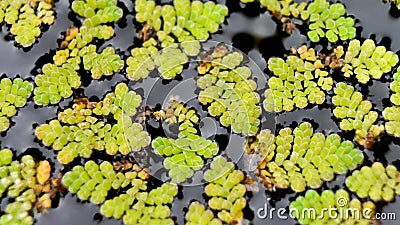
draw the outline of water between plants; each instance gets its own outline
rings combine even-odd
[[[223,42],[234,46],[250,56],[262,70],[266,70],[266,61],[273,56],[283,57],[293,45],[297,47],[303,44],[310,44],[305,36],[300,34],[299,30],[295,30],[291,36],[286,35],[268,13],[261,9],[255,4],[243,5],[237,0],[221,1],[229,7],[230,14],[226,23],[222,25],[222,31],[212,36],[212,40]],[[61,38],[61,33],[66,31],[70,26],[78,22],[75,15],[70,12],[70,3],[65,0],[59,0],[56,4],[57,17],[54,24],[46,31],[35,45],[27,52],[14,47],[6,26],[2,27],[0,46],[0,74],[6,74],[11,78],[17,75],[25,79],[34,79],[42,65],[50,61],[58,45],[57,39]],[[34,130],[36,126],[56,117],[59,111],[71,105],[72,97],[63,101],[58,106],[40,107],[35,106],[32,100],[12,118],[13,124],[7,132],[0,137],[1,148],[11,148],[21,153],[27,149],[31,153],[40,158],[47,158],[51,160],[56,170],[62,169],[53,151],[44,147],[35,139]],[[374,38],[378,43],[395,52],[400,52],[400,13],[379,0],[352,0],[343,2],[347,9],[347,13],[357,19],[358,38]],[[71,224],[82,225],[100,224],[105,225],[117,224],[120,222],[110,219],[104,219],[98,214],[99,208],[91,203],[82,203],[74,196],[68,194],[57,201],[59,205],[49,210],[48,215],[35,215],[37,225],[67,225]],[[332,118],[332,110],[330,106],[330,97],[328,97],[326,104],[277,115],[277,128],[293,126],[302,121],[308,121],[312,123],[318,132],[330,133],[339,131],[338,125]],[[257,210],[267,204],[269,208],[288,208],[289,202],[294,200],[299,194],[286,191],[279,191],[275,193],[267,193],[260,185],[260,192],[249,194],[248,206],[244,216],[255,224],[295,224],[294,219],[282,220],[275,215],[273,219],[262,219],[257,217]],[[115,37],[101,46],[112,45],[126,59],[131,49],[135,46],[133,40],[137,32],[134,23],[133,2],[125,0],[118,4],[124,9],[124,17],[115,27]],[[374,151],[365,152],[366,158],[363,165],[371,165],[373,161],[379,161],[400,167],[400,141],[385,135],[380,142],[376,144]],[[84,96],[101,99],[116,83],[127,80],[123,74],[117,74],[108,79],[92,80],[89,74],[82,74],[83,87],[75,92],[76,96]],[[178,198],[172,203],[171,214],[176,220],[177,224],[184,224],[184,211],[192,200],[205,201],[202,195],[203,191],[203,186],[181,188]],[[389,104],[389,74],[380,81],[375,81],[367,87],[356,86],[374,105],[376,110],[382,111],[385,106]],[[216,141],[227,149],[229,148],[226,129],[205,122],[202,133],[212,133],[208,129],[215,129],[219,135]],[[321,190],[330,189],[336,190],[344,187],[345,176],[337,176],[335,180],[324,184]],[[400,206],[400,199],[398,196],[394,202],[381,206],[383,212],[399,212]],[[166,91],[179,84],[178,80],[165,84],[160,84],[160,92]],[[139,93],[146,94],[146,82],[140,82],[134,86]],[[147,101],[154,105],[163,101],[159,94]],[[192,95],[195,88],[195,83],[189,84],[182,90],[188,90]],[[0,212],[5,209],[7,199],[2,199],[0,206]],[[398,224],[398,221],[382,221],[383,225]],[[188,102],[190,106],[198,108],[198,103]],[[235,144],[243,142],[241,138],[237,136]],[[329,46],[312,46],[318,50]],[[342,137],[350,139],[351,135],[341,134]],[[192,78],[190,74],[182,79]],[[227,152],[228,157],[236,157]]]

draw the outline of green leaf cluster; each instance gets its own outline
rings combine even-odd
[[[20,160],[13,160],[14,156],[12,151],[8,149],[4,149],[0,151],[0,196],[6,196],[14,200],[9,202],[0,218],[0,224],[5,225],[30,225],[34,223],[34,220],[32,216],[35,204],[38,200],[38,196],[40,193],[36,192],[36,186],[39,185],[39,172],[37,172],[37,164],[31,155],[23,155]]]
[[[396,69],[398,70],[394,76],[394,80],[390,83],[390,88],[392,92],[390,98],[390,100],[393,105],[394,106],[386,107],[383,112],[383,116],[386,121],[385,125],[385,129],[387,133],[395,136],[396,137],[400,137],[400,83],[400,69]]]
[[[375,124],[379,114],[375,111],[371,111],[372,107],[372,103],[367,100],[363,100],[363,96],[359,91],[354,91],[354,87],[341,82],[336,85],[334,90],[335,94],[332,99],[332,102],[335,106],[333,113],[336,118],[340,119],[340,129],[347,131],[356,130],[355,139],[359,144],[364,145],[369,132],[372,132],[373,136],[374,137],[378,136],[380,132],[381,128]]]
[[[368,197],[374,201],[385,201],[389,202],[394,200],[395,195],[400,195],[400,173],[394,165],[390,165],[385,168],[380,162],[375,162],[370,166],[365,166],[360,169],[353,172],[351,176],[346,179],[346,185],[349,189],[351,191],[357,194],[361,198],[368,198]]]
[[[8,78],[2,78],[0,84],[0,132],[6,131],[10,126],[10,118],[16,114],[17,112],[16,108],[22,107],[26,104],[27,100],[30,96],[33,89],[33,85],[27,81],[23,81],[21,78],[16,78],[12,80]]]
[[[201,90],[198,97],[201,104],[206,105],[209,112],[213,117],[218,117],[222,125],[226,127],[230,126],[235,133],[240,133],[246,135],[253,135],[257,133],[260,120],[261,109],[259,105],[260,98],[256,91],[257,85],[255,81],[251,79],[252,72],[249,67],[243,65],[243,55],[237,52],[229,52],[226,46],[217,46],[211,49],[213,60],[198,67],[198,71],[200,76],[197,81],[197,85]]]
[[[346,40],[354,38],[356,35],[356,29],[354,26],[354,20],[350,17],[345,17],[346,10],[343,4],[339,3],[330,4],[327,0],[315,0],[307,5],[307,13],[303,13],[304,19],[308,13],[309,29],[310,29],[307,34],[312,42],[319,42],[321,37],[322,38],[326,37],[330,43],[334,43],[339,40]]]
[[[182,72],[182,64],[188,61],[187,56],[198,56],[201,46],[199,41],[206,41],[209,37],[209,35],[218,31],[220,24],[222,24],[228,14],[228,10],[226,6],[209,1],[205,3],[200,1],[180,0],[174,0],[172,5],[156,5],[155,1],[151,0],[140,0],[135,2],[136,18],[139,22],[144,24],[142,32],[150,38],[143,38],[144,40],[142,47],[133,49],[130,56],[127,60],[127,78],[134,80],[138,80],[147,77],[154,68],[156,63],[159,71],[164,79],[173,79],[178,74]],[[157,53],[160,48],[168,48],[161,52]],[[149,28],[155,34],[150,34]],[[180,48],[178,50],[178,42]]]
[[[158,5],[152,0],[140,0],[135,2],[136,18],[140,23],[146,23],[152,27],[157,33],[158,40],[162,43],[163,47],[167,47],[168,43],[173,43],[175,37],[179,43],[180,42],[195,40],[205,41],[209,38],[209,34],[217,32],[220,24],[222,24],[229,11],[226,6],[209,1],[209,2],[204,3],[200,1],[180,0],[174,0],[172,5],[166,5],[162,6]]]
[[[150,142],[150,138],[147,132],[144,131],[142,125],[137,123],[133,123],[131,117],[135,115],[137,107],[141,105],[141,97],[133,91],[128,91],[127,84],[121,83],[116,86],[114,93],[107,94],[104,100],[99,102],[92,102],[76,103],[73,107],[60,112],[57,119],[51,121],[47,124],[42,124],[37,128],[35,133],[37,138],[47,146],[51,146],[54,150],[59,151],[57,157],[60,162],[67,165],[77,157],[89,158],[94,150],[101,151],[105,150],[107,154],[112,155],[119,153],[126,155],[134,151],[138,151],[147,146]],[[116,122],[109,122],[110,117],[116,120]]]
[[[123,12],[121,8],[117,7],[117,0],[75,0],[72,4],[72,10],[83,18],[83,25],[79,28],[71,27],[67,33],[65,39],[62,43],[64,49],[59,49],[56,53],[53,58],[54,63],[45,65],[42,69],[43,73],[35,78],[36,87],[34,92],[35,96],[35,103],[39,105],[46,105],[60,103],[61,99],[70,97],[75,89],[81,85],[81,79],[77,72],[80,68],[82,60],[86,70],[91,70],[93,79],[98,79],[103,75],[110,75],[122,69],[124,64],[120,58],[111,47],[107,47],[99,54],[96,53],[96,49],[93,45],[87,46],[96,38],[102,40],[108,40],[114,35],[114,31],[112,27],[106,24],[113,22],[117,22],[122,16]]]
[[[196,201],[197,202],[192,202],[189,207],[189,209],[185,216],[186,221],[186,225],[222,225],[222,223],[219,219],[215,218],[213,212],[210,210],[206,210],[206,208],[200,203]]]
[[[106,161],[103,162],[99,165],[92,161],[87,161],[84,166],[76,166],[70,171],[65,174],[62,179],[63,184],[67,187],[70,192],[77,195],[80,200],[88,200],[95,204],[100,204],[104,203],[110,190],[117,190],[125,188],[131,185],[135,186],[137,189],[146,190],[148,184],[138,176],[138,171],[131,171],[123,173],[115,171],[113,166],[110,162]]]
[[[298,197],[295,201],[290,204],[290,210],[293,216],[298,220],[300,224],[333,224],[366,225],[371,224],[370,219],[374,217],[375,213],[375,205],[371,202],[362,202],[356,198],[350,199],[349,193],[343,189],[340,189],[335,192],[328,190],[323,191],[320,195],[316,190],[308,190],[305,195]]]
[[[172,181],[180,183],[193,176],[195,171],[200,170],[204,165],[204,160],[215,156],[219,151],[217,143],[203,138],[197,134],[198,132],[193,126],[197,124],[199,119],[195,110],[191,109],[179,102],[171,102],[168,108],[166,114],[172,114],[172,115],[164,118],[168,124],[172,124],[179,123],[179,130],[178,139],[174,139],[161,137],[158,137],[152,141],[152,146],[156,153],[165,157],[164,162],[164,166],[169,172],[169,176],[171,177]]]
[[[340,3],[336,3],[332,4],[325,0],[315,0],[308,3],[304,2],[298,3],[291,0],[259,0],[260,4],[273,14],[277,19],[281,19],[283,17],[291,19],[293,18],[302,20],[307,25],[309,30],[307,34],[309,38],[312,42],[319,42],[323,38],[327,38],[329,42],[334,43],[339,40],[346,40],[354,38],[356,34],[356,29],[354,26],[354,20],[350,17],[345,17],[346,11],[344,5]],[[252,2],[255,0],[240,0],[245,3]]]
[[[159,72],[160,72],[162,78],[165,79],[169,80],[174,79],[177,75],[178,74],[182,73],[183,67],[184,64],[188,62],[188,58],[185,53],[183,53],[181,49],[178,48],[178,45],[175,44],[165,48],[161,50],[161,51],[154,55],[154,62],[157,67]]]
[[[194,134],[187,137],[182,137],[175,140],[173,139],[158,137],[152,141],[152,147],[156,150],[157,154],[161,155],[165,157],[164,163],[164,167],[169,171],[169,175],[174,182],[182,182],[189,178],[193,176],[194,172],[201,169],[204,165],[204,159],[210,158],[218,153],[218,147],[217,143],[211,141]]]
[[[348,141],[342,141],[338,135],[332,134],[326,137],[321,133],[314,133],[313,129],[310,123],[304,122],[294,129],[286,128],[280,130],[279,135],[275,137],[274,144],[269,145],[267,153],[263,156],[269,161],[264,160],[259,166],[259,175],[270,176],[265,178],[261,176],[262,179],[269,179],[272,183],[273,187],[283,189],[290,188],[297,192],[302,192],[306,190],[306,187],[317,188],[321,187],[324,181],[329,181],[333,180],[336,174],[344,174],[350,170],[354,170],[364,159],[362,152],[354,148],[353,144]],[[271,139],[271,135],[268,131],[265,136]]]
[[[332,89],[333,80],[329,75],[329,73],[324,67],[319,59],[317,59],[313,49],[309,49],[308,54],[303,54],[299,56],[295,55],[288,56],[286,60],[274,57],[269,59],[268,66],[273,75],[268,81],[269,88],[265,92],[265,99],[263,103],[265,109],[270,112],[292,111],[296,107],[301,108],[305,108],[309,103],[314,104],[322,104],[325,100],[325,92]]]
[[[26,1],[24,0],[4,0],[0,2],[0,23],[4,22],[12,26],[10,30],[11,34],[15,36],[15,41],[23,47],[28,47],[33,45],[38,37],[41,35],[41,26],[46,25],[50,25],[54,23],[54,3],[50,3],[49,1],[45,0]]]
[[[83,48],[80,52],[83,56],[83,62],[85,70],[90,70],[93,79],[100,79],[104,75],[109,76],[115,73],[120,71],[124,66],[124,62],[115,51],[112,47],[106,47],[99,55],[96,51],[97,47],[94,45],[90,45]]]
[[[205,188],[205,194],[211,198],[208,202],[209,207],[213,210],[218,212],[218,218],[223,222],[230,224],[239,222],[243,217],[243,210],[248,202],[245,198],[246,188],[242,182],[244,181],[244,174],[239,170],[234,170],[233,163],[229,162],[223,157],[216,157],[211,164],[210,169],[205,172],[204,178],[209,184]]]
[[[122,219],[125,225],[144,224],[173,224],[172,220],[168,218],[170,215],[170,209],[167,205],[172,203],[178,192],[177,186],[169,183],[166,183],[155,189],[149,190],[146,176],[141,175],[143,171],[138,165],[133,171],[121,172],[116,172],[112,164],[106,160],[99,165],[93,161],[87,161],[84,166],[76,166],[70,171],[63,176],[63,182],[70,192],[75,194],[82,200],[88,200],[93,203],[100,205],[100,213],[104,216],[108,218]],[[112,193],[117,193],[114,198]]]
[[[376,46],[373,40],[367,39],[362,43],[358,40],[354,40],[350,41],[346,52],[344,58],[344,62],[346,64],[342,67],[341,71],[345,77],[355,76],[358,81],[363,84],[366,84],[371,78],[376,79],[380,79],[384,73],[390,72],[394,66],[398,63],[398,58],[397,54],[386,50],[385,46]]]
[[[73,92],[72,89],[78,88],[81,84],[80,76],[70,64],[65,64],[61,67],[54,64],[46,64],[42,69],[42,74],[37,75],[35,78],[35,82],[37,86],[34,90],[34,100],[36,104],[41,105],[55,104],[61,101],[62,98],[67,98],[71,96]]]

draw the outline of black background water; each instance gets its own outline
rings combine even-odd
[[[286,35],[272,18],[270,14],[259,8],[257,4],[242,5],[238,0],[226,0],[230,13],[226,23],[222,25],[222,31],[212,36],[212,40],[225,42],[234,46],[249,55],[261,69],[266,71],[266,61],[272,56],[284,57],[292,46],[298,47],[304,44],[310,45],[306,37],[296,29],[291,36]],[[70,12],[70,2],[61,0],[55,3],[57,16],[54,25],[50,26],[43,34],[36,44],[28,51],[24,51],[15,47],[7,26],[3,25],[0,34],[0,74],[5,74],[11,78],[18,76],[32,81],[39,72],[42,65],[50,61],[58,45],[57,39],[62,38],[61,34],[77,21],[76,16]],[[33,130],[36,126],[56,117],[58,112],[71,104],[72,98],[63,100],[58,106],[39,107],[35,106],[31,98],[26,106],[18,110],[18,114],[12,118],[12,125],[9,130],[0,136],[0,148],[10,147],[18,153],[22,153],[26,150],[42,158],[49,158],[53,163],[55,170],[59,170],[63,167],[56,162],[55,154],[52,150],[42,146],[35,138]],[[356,18],[358,38],[371,38],[395,52],[400,51],[400,23],[399,12],[378,0],[350,0],[344,2],[348,14]],[[99,207],[87,202],[80,202],[75,195],[68,194],[59,200],[58,206],[49,210],[48,215],[35,215],[36,224],[45,225],[62,225],[121,224],[115,220],[102,218],[98,213]],[[339,132],[338,124],[332,118],[332,109],[329,96],[326,104],[277,115],[277,127],[293,126],[302,121],[311,121],[318,132],[330,133]],[[245,217],[252,220],[254,224],[296,224],[294,220],[280,220],[275,214],[273,219],[259,219],[253,212],[267,204],[269,208],[274,207],[278,208],[282,207],[288,209],[289,201],[294,200],[299,194],[286,191],[281,191],[277,193],[267,193],[260,185],[260,192],[248,196],[248,207]],[[137,32],[134,20],[133,3],[128,0],[124,0],[118,4],[125,9],[124,18],[115,26],[116,36],[102,45],[111,45],[118,50],[123,58],[129,56],[129,52],[134,46],[133,41]],[[365,151],[366,159],[363,165],[369,165],[374,161],[400,166],[400,141],[385,135],[372,151]],[[370,82],[367,86],[356,86],[374,105],[375,109],[381,113],[382,109],[389,104],[389,87],[391,74],[387,74],[381,81]],[[116,83],[127,80],[123,74],[117,74],[108,79],[97,81],[91,80],[85,73],[83,79],[84,87],[76,91],[77,95],[102,98]],[[172,205],[172,215],[176,220],[178,224],[184,224],[183,211],[193,199],[204,202],[202,194],[203,190],[202,186],[183,188],[181,198],[177,198]],[[337,176],[335,180],[325,184],[319,190],[344,188],[345,176]],[[379,204],[384,212],[399,212],[400,204],[400,198],[396,197],[396,201],[386,204]],[[2,199],[0,207],[0,211],[4,211],[8,199]],[[382,225],[400,224],[396,221],[382,221]],[[340,133],[342,137],[349,139],[349,135]],[[314,46],[317,48],[330,47],[323,43],[323,46]]]

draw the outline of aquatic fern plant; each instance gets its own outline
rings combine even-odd
[[[106,47],[99,55],[96,51],[97,47],[94,45],[90,45],[83,48],[78,54],[83,55],[83,59],[84,69],[91,71],[91,75],[93,79],[100,79],[104,75],[108,76],[112,75],[117,72],[118,72],[124,67],[124,63],[122,59],[117,55],[112,47]]]
[[[264,147],[254,154],[260,155],[263,160],[258,167],[257,174],[266,187],[285,189],[290,188],[297,192],[304,192],[306,187],[317,188],[321,187],[324,181],[329,181],[333,180],[336,174],[343,174],[354,169],[362,162],[364,157],[361,151],[357,150],[351,142],[347,141],[342,141],[338,135],[332,134],[326,137],[321,133],[314,133],[313,129],[310,123],[304,122],[294,129],[286,128],[280,130],[279,135],[275,136],[268,130],[258,137],[264,139]]]
[[[99,165],[93,161],[87,161],[84,166],[76,166],[70,171],[63,176],[63,182],[70,192],[76,194],[82,200],[88,200],[93,203],[100,205],[100,213],[104,216],[108,218],[122,219],[125,225],[144,224],[173,224],[173,221],[169,218],[170,214],[170,209],[167,205],[172,203],[178,191],[177,186],[173,184],[167,183],[155,189],[149,190],[147,180],[149,176],[147,171],[142,169],[139,165],[135,165],[131,171],[121,172],[116,172],[112,164],[106,160]],[[113,197],[113,192],[117,192],[117,196]]]
[[[325,69],[320,59],[318,59],[314,49],[308,49],[304,46],[295,51],[297,55],[289,55],[286,60],[275,57],[269,59],[268,63],[268,67],[273,76],[268,81],[269,88],[265,92],[265,99],[263,103],[265,109],[270,112],[292,111],[295,107],[300,108],[304,108],[309,104],[322,104],[325,100],[325,92],[332,89],[333,79],[329,76],[329,72]]]
[[[363,100],[363,97],[361,93],[357,91],[354,91],[354,87],[346,84],[342,82],[339,82],[334,89],[335,95],[332,99],[332,103],[336,106],[333,111],[334,116],[340,120],[340,129],[347,131],[355,130],[355,140],[361,145],[362,145],[368,148],[369,144],[367,139],[370,137],[374,139],[379,136],[382,131],[384,130],[383,126],[375,125],[379,114],[375,111],[371,111],[372,107],[372,103],[367,100]]]
[[[213,210],[218,212],[218,218],[223,222],[230,224],[239,222],[243,217],[243,210],[248,202],[245,197],[246,191],[246,186],[242,183],[244,180],[244,174],[239,170],[235,170],[233,163],[229,162],[223,157],[216,157],[210,165],[210,169],[205,172],[204,179],[210,183],[205,186],[205,193],[210,199],[208,202],[208,206]]]
[[[44,161],[36,162],[31,155],[25,155],[20,158],[20,160],[12,160],[16,158],[11,150],[7,149],[4,149],[0,151],[0,196],[6,196],[13,200],[8,203],[0,218],[0,224],[5,225],[12,225],[16,224],[21,225],[30,225],[34,223],[33,215],[33,211],[43,212],[51,207],[51,197],[49,193],[51,188],[50,179],[51,168],[48,161]],[[44,203],[42,199],[46,199],[49,201],[39,208],[37,203]]]
[[[351,176],[346,179],[346,185],[349,189],[351,191],[357,194],[361,198],[368,198],[368,197],[374,201],[385,201],[389,202],[393,200],[396,195],[400,195],[400,173],[395,166],[391,165],[385,167],[379,162],[375,162],[370,166],[365,166],[358,170],[354,171]]]
[[[385,127],[387,133],[392,135],[396,137],[400,137],[400,116],[399,118],[400,112],[400,69],[396,69],[398,70],[394,76],[394,80],[390,83],[390,88],[392,92],[390,99],[390,100],[393,105],[394,106],[387,107],[384,109],[383,114],[384,119],[386,120]]]
[[[398,58],[397,54],[386,50],[385,46],[376,46],[375,42],[371,39],[367,39],[362,43],[358,40],[354,40],[350,41],[346,52],[341,51],[337,51],[337,55],[335,56],[337,59],[341,59],[344,53],[343,64],[344,64],[341,70],[342,74],[346,77],[350,77],[355,76],[359,83],[365,84],[371,79],[380,79],[382,75],[391,71],[394,66],[398,63]],[[340,48],[344,47],[337,47]]]
[[[315,0],[308,3],[303,2],[301,3],[294,2],[291,0],[285,0],[281,1],[277,0],[259,0],[261,6],[265,7],[278,19],[285,23],[291,19],[299,19],[308,25],[308,30],[307,35],[312,42],[319,42],[322,38],[326,38],[329,42],[334,43],[339,40],[346,40],[354,38],[356,35],[356,29],[354,25],[354,21],[351,17],[345,16],[346,12],[344,5],[340,3],[331,3],[325,0]],[[253,0],[240,0],[245,3],[255,1]]]
[[[3,78],[0,82],[0,103],[1,107],[0,116],[0,132],[6,131],[10,126],[10,118],[14,116],[17,112],[17,108],[21,108],[26,104],[27,100],[30,96],[33,89],[33,85],[29,82],[23,80],[19,78],[16,78],[12,80],[8,78]]]
[[[205,3],[200,1],[180,0],[174,0],[172,5],[156,5],[155,1],[149,0],[140,0],[135,2],[136,20],[144,25],[142,30],[139,35],[139,38],[143,39],[143,43],[142,47],[132,50],[131,55],[127,61],[127,75],[129,79],[138,80],[147,77],[154,66],[154,62],[156,53],[163,48],[175,46],[166,52],[158,54],[160,58],[165,58],[162,64],[167,63],[168,67],[160,68],[161,64],[157,64],[160,74],[165,74],[165,69],[170,68],[166,76],[162,75],[164,79],[172,79],[182,71],[174,66],[179,68],[183,61],[188,61],[182,53],[184,53],[188,56],[195,56],[199,53],[201,46],[199,41],[204,41],[208,39],[209,35],[218,31],[220,24],[222,24],[228,14],[228,10],[226,6],[209,1]],[[170,51],[177,48],[178,42],[183,52],[175,50]],[[177,55],[176,59],[170,55]]]
[[[200,103],[207,106],[208,111],[211,116],[218,117],[221,124],[226,127],[230,126],[235,133],[247,135],[253,135],[257,133],[260,121],[261,109],[259,105],[260,97],[256,91],[257,85],[255,81],[251,79],[252,71],[243,62],[243,55],[237,52],[230,51],[225,45],[222,44],[210,49],[210,53],[203,58],[197,69],[199,74],[199,78],[196,85],[200,88],[199,99]]]
[[[202,204],[196,201],[197,202],[192,202],[189,207],[189,209],[185,216],[186,221],[185,225],[222,225],[222,223],[219,219],[215,218],[213,213],[211,210],[207,210]]]
[[[137,107],[141,104],[141,97],[133,91],[129,91],[126,84],[120,83],[116,87],[114,92],[107,94],[103,100],[98,102],[90,102],[86,99],[79,99],[72,108],[69,108],[59,113],[57,119],[51,121],[47,124],[43,124],[36,128],[36,137],[45,145],[51,147],[58,152],[57,159],[64,164],[68,164],[77,157],[89,158],[94,150],[99,151],[105,150],[107,154],[112,155],[119,153],[126,155],[134,151],[138,151],[147,146],[150,142],[150,138],[147,132],[144,131],[142,125],[138,123],[133,123],[131,117],[135,115]],[[113,118],[116,122],[110,122],[109,118]]]
[[[72,10],[83,19],[81,28],[72,27],[66,32],[65,39],[61,44],[60,48],[53,57],[53,63],[45,64],[42,69],[42,73],[35,78],[35,82],[37,86],[34,91],[34,99],[36,104],[41,105],[57,104],[64,98],[70,97],[73,92],[72,90],[78,88],[81,84],[81,80],[77,72],[80,67],[82,61],[85,69],[90,70],[94,79],[98,79],[103,75],[110,75],[123,69],[124,63],[111,47],[106,48],[99,54],[96,53],[96,46],[88,45],[96,39],[101,40],[109,40],[114,34],[114,29],[107,24],[112,22],[116,22],[122,17],[123,13],[122,9],[117,6],[117,0],[74,0],[72,4]]]
[[[28,47],[33,45],[38,37],[41,35],[41,27],[45,25],[50,25],[54,23],[54,5],[53,1],[45,0],[36,0],[32,1],[20,0],[3,0],[0,4],[0,25],[4,22],[12,26],[10,29],[11,34],[15,36],[15,40],[20,46],[24,47]]]
[[[290,210],[293,216],[298,220],[300,224],[353,224],[366,225],[371,224],[370,220],[375,216],[375,204],[371,202],[362,202],[355,198],[351,199],[348,192],[342,189],[340,189],[335,192],[328,190],[323,191],[320,195],[316,190],[308,190],[304,196],[300,196],[290,204]],[[336,216],[329,216],[334,215]]]
[[[193,126],[198,123],[199,118],[196,114],[195,110],[191,109],[179,102],[171,102],[166,112],[156,112],[156,115],[165,115],[161,117],[168,123],[171,124],[179,123],[179,130],[178,139],[174,139],[161,137],[158,137],[152,141],[152,146],[156,153],[164,157],[164,166],[169,172],[168,174],[174,182],[180,183],[193,176],[195,171],[200,170],[204,165],[204,160],[215,156],[219,151],[217,143],[206,139],[198,135],[198,131]]]

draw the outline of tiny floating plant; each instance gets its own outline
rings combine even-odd
[[[54,2],[51,0],[33,0],[29,1],[21,0],[2,0],[0,6],[0,24],[4,22],[12,26],[10,29],[11,34],[15,36],[15,40],[20,46],[25,47],[29,47],[33,45],[38,37],[41,35],[41,27],[44,25],[50,25],[54,23]]]
[[[269,88],[265,92],[265,99],[263,104],[266,111],[273,112],[292,111],[295,107],[300,108],[305,108],[309,103],[314,104],[322,104],[325,100],[325,92],[332,90],[333,80],[329,75],[328,70],[324,68],[322,61],[317,56],[314,49],[303,46],[294,51],[296,55],[289,55],[286,60],[274,57],[270,58],[268,62],[268,67],[273,75],[268,81]]]
[[[393,201],[395,195],[400,195],[400,173],[395,166],[391,165],[385,167],[379,162],[374,162],[371,167],[365,166],[358,170],[354,171],[351,176],[346,179],[346,186],[353,192],[357,194],[361,198],[369,198],[376,202],[384,200],[388,202]]]
[[[114,35],[114,31],[112,27],[106,24],[113,22],[117,22],[122,16],[123,12],[121,8],[117,7],[117,0],[97,0],[93,1],[79,0],[72,1],[72,10],[83,19],[81,28],[72,27],[66,32],[64,41],[62,41],[60,48],[53,57],[53,63],[45,64],[42,69],[42,74],[36,76],[35,80],[36,86],[34,92],[34,99],[36,104],[41,105],[57,104],[64,98],[72,96],[73,90],[81,86],[81,78],[77,72],[80,68],[81,62],[83,62],[84,69],[89,70],[93,79],[98,79],[105,75],[110,75],[121,70],[124,66],[124,61],[117,55],[112,47],[106,47],[99,55],[97,52],[97,47],[89,44],[96,39],[101,40],[108,40]]]
[[[248,66],[242,64],[244,59],[241,53],[230,51],[226,45],[221,44],[202,54],[202,58],[197,68],[200,77],[197,81],[197,85],[200,89],[199,98],[200,103],[207,106],[208,111],[211,116],[218,117],[221,124],[226,127],[231,126],[232,130],[236,133],[247,135],[253,135],[257,133],[260,122],[259,118],[261,114],[261,108],[259,105],[260,97],[256,91],[257,85],[255,81],[251,78],[252,72]]]
[[[179,130],[178,139],[159,137],[153,140],[152,145],[156,152],[156,153],[165,157],[164,162],[164,167],[169,171],[169,175],[173,182],[180,183],[193,176],[195,171],[200,170],[204,165],[204,160],[215,156],[219,151],[217,143],[206,139],[198,135],[198,131],[193,126],[198,123],[199,119],[194,110],[189,108],[178,102],[172,101],[165,113],[162,111],[155,112],[155,115],[162,115],[161,118],[170,124],[179,123]]]
[[[211,210],[207,210],[202,204],[196,201],[197,202],[192,202],[189,207],[189,209],[185,216],[186,221],[186,225],[222,225],[222,221],[216,218],[215,218],[213,213]]]
[[[355,141],[366,148],[371,148],[377,139],[384,130],[384,127],[376,125],[376,121],[378,117],[378,113],[375,111],[371,111],[372,107],[372,103],[370,101],[364,100],[362,95],[359,91],[354,91],[354,87],[341,82],[336,85],[334,91],[336,95],[332,98],[332,102],[336,107],[333,111],[334,116],[340,120],[340,128],[345,131],[355,130]]]
[[[334,43],[340,40],[346,40],[354,38],[356,35],[356,29],[354,25],[354,21],[351,17],[345,16],[346,12],[344,5],[340,3],[331,3],[325,0],[316,0],[306,3],[307,2],[298,3],[291,0],[285,0],[281,1],[275,0],[259,0],[262,7],[266,7],[268,11],[272,13],[275,18],[280,20],[283,24],[289,24],[293,27],[285,30],[290,34],[292,29],[294,29],[295,25],[294,23],[290,22],[290,19],[299,19],[308,25],[307,37],[313,42],[319,42],[322,38],[326,38],[329,42]],[[245,3],[254,2],[254,0],[240,0]]]
[[[200,1],[180,0],[174,0],[172,5],[156,5],[155,1],[149,0],[140,0],[135,2],[136,20],[143,24],[143,28],[138,37],[144,40],[142,47],[133,49],[130,56],[127,60],[127,75],[129,79],[138,80],[147,77],[155,66],[154,61],[158,61],[157,66],[164,79],[173,79],[182,72],[181,64],[188,61],[187,56],[195,56],[199,54],[201,46],[199,41],[205,41],[209,38],[210,34],[217,32],[220,26],[223,22],[228,14],[228,10],[226,6],[209,1],[205,3]],[[173,52],[177,57],[170,58],[169,50]],[[157,52],[163,48],[167,48],[158,54]]]
[[[31,155],[23,155],[19,161],[12,159],[16,158],[10,149],[4,149],[0,151],[0,196],[6,196],[13,200],[13,202],[9,203],[0,217],[0,224],[9,225],[30,225],[34,223],[32,215],[34,211],[39,212],[46,212],[52,205],[52,198],[54,198],[57,193],[63,189],[58,179],[50,179],[51,167],[49,162],[45,160],[37,163]]]
[[[218,218],[223,222],[229,224],[237,224],[243,217],[243,210],[247,204],[247,201],[245,197],[246,192],[246,188],[243,183],[244,179],[244,174],[239,170],[235,170],[234,163],[228,162],[226,158],[220,156],[215,158],[211,164],[210,169],[205,172],[204,179],[210,183],[205,186],[205,193],[210,199],[208,202],[208,206],[213,210],[218,212]],[[218,224],[218,220],[213,219],[211,222]],[[203,217],[208,219],[210,217]]]
[[[390,100],[393,105],[394,106],[387,107],[384,109],[383,114],[384,119],[386,120],[385,127],[387,133],[396,137],[400,137],[400,83],[400,69],[398,68],[393,80],[390,86],[392,93],[390,97]]]
[[[342,140],[337,134],[331,134],[326,137],[321,133],[314,133],[313,129],[310,123],[304,122],[294,129],[286,128],[280,130],[279,135],[275,136],[268,130],[261,131],[257,138],[257,145],[248,143],[246,149],[251,152],[253,148],[258,150],[255,153],[260,155],[263,159],[259,164],[256,174],[261,180],[265,187],[272,190],[276,188],[285,189],[290,188],[297,192],[304,192],[307,187],[320,188],[324,181],[329,181],[333,180],[336,174],[343,174],[354,169],[363,161],[364,157],[361,151],[357,150],[351,142]]]
[[[21,108],[26,104],[27,100],[31,95],[33,89],[33,85],[29,82],[23,80],[19,78],[12,80],[8,78],[3,78],[0,82],[0,103],[1,107],[0,116],[0,132],[6,131],[10,126],[10,118],[14,116],[17,112],[17,108]]]
[[[124,172],[116,172],[113,165],[107,161],[98,164],[93,161],[87,161],[84,166],[76,166],[64,175],[63,182],[70,192],[75,194],[82,200],[88,200],[93,203],[100,205],[100,213],[107,218],[121,219],[125,225],[146,224],[161,224],[170,225],[174,224],[170,217],[170,210],[169,206],[173,201],[178,192],[177,186],[170,183],[164,183],[159,187],[151,190],[149,189],[147,180],[150,176],[147,171],[136,164],[131,169]],[[111,190],[118,194],[114,198]]]
[[[376,205],[371,201],[363,202],[355,198],[351,199],[348,192],[342,189],[340,189],[335,192],[328,190],[323,191],[320,195],[316,190],[308,190],[305,194],[305,196],[300,196],[290,204],[290,210],[293,216],[298,220],[300,224],[361,224],[366,225],[371,224],[370,219],[374,218]],[[335,216],[329,216],[331,215],[337,215]]]
[[[116,86],[114,93],[108,93],[103,100],[98,102],[90,102],[86,99],[79,99],[73,106],[59,113],[57,119],[51,121],[47,124],[43,124],[36,128],[35,135],[46,146],[51,146],[54,150],[58,151],[57,159],[63,164],[67,164],[71,162],[77,157],[89,158],[94,150],[100,151],[105,150],[106,154],[113,155],[119,153],[126,155],[134,151],[138,151],[147,146],[150,142],[150,138],[147,132],[144,131],[142,125],[138,123],[133,123],[131,118],[137,113],[137,108],[141,103],[141,97],[133,91],[128,91],[127,84],[121,83]],[[113,123],[108,122],[109,117],[113,118],[117,121]]]

